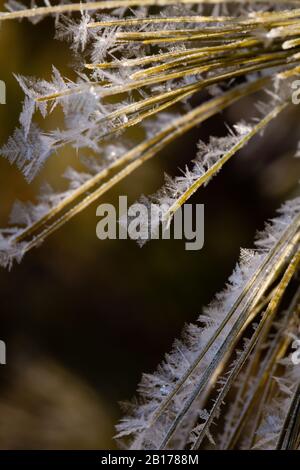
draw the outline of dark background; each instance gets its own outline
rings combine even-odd
[[[299,135],[299,109],[295,106],[269,127],[262,138],[258,138],[229,162],[219,175],[205,188],[200,189],[190,202],[205,204],[205,245],[201,251],[184,251],[184,241],[152,241],[141,249],[132,241],[99,241],[96,237],[96,203],[57,232],[40,247],[27,254],[21,265],[15,265],[11,272],[0,270],[0,338],[7,343],[7,365],[0,367],[0,448],[22,449],[27,448],[114,448],[113,427],[122,415],[117,401],[130,399],[134,394],[142,373],[153,371],[171,346],[186,322],[195,321],[202,308],[225,283],[238,258],[240,247],[252,247],[256,229],[263,229],[264,221],[274,215],[281,202],[295,194],[300,173],[299,162],[293,157]],[[0,29],[0,78],[7,84],[7,104],[0,106],[0,146],[5,142],[17,123],[23,97],[13,73],[50,78],[52,63],[65,75],[72,77],[72,57],[66,44],[54,40],[54,26],[51,18],[34,26],[26,22],[6,22]],[[142,193],[151,194],[162,185],[164,170],[174,176],[195,154],[199,137],[206,139],[209,134],[224,135],[224,120],[232,124],[241,116],[253,115],[252,101],[248,98],[224,114],[216,117],[187,134],[104,196],[100,202],[117,203],[119,194],[128,194],[131,203]],[[14,199],[33,200],[42,182],[49,179],[60,185],[62,170],[78,158],[72,150],[68,149],[51,158],[33,184],[29,186],[21,174],[4,159],[0,157],[0,223],[5,227]],[[57,114],[46,121],[53,128],[62,124]]]

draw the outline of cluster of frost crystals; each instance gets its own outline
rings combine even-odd
[[[4,146],[0,150],[2,155],[7,158],[12,165],[14,162],[23,173],[27,181],[31,182],[35,175],[36,175],[47,159],[54,150],[54,143],[50,136],[44,135],[37,126],[33,124],[26,135],[23,128],[17,128]]]
[[[228,281],[225,290],[217,294],[212,302],[204,308],[196,324],[191,324],[186,327],[181,340],[176,340],[170,353],[166,355],[165,360],[154,374],[144,374],[138,389],[141,398],[129,407],[129,415],[123,419],[117,427],[117,437],[130,441],[130,448],[157,449],[160,445],[175,417],[190,397],[200,379],[210,364],[232,329],[239,315],[238,309],[234,309],[233,313],[204,355],[200,363],[197,363],[197,359],[221,324],[235,305],[247,284],[262,265],[270,251],[300,213],[300,197],[284,204],[280,210],[279,215],[267,224],[264,232],[260,233],[256,241],[254,250],[242,250],[240,259]],[[199,416],[199,404],[197,399],[174,436],[174,448],[180,449],[187,442],[186,438],[192,430],[193,424]],[[156,412],[166,400],[180,379],[185,376],[192,364],[197,364],[193,371],[187,375],[187,379],[171,399],[159,418],[154,418]]]
[[[10,269],[15,261],[19,263],[22,259],[26,248],[26,243],[15,243],[14,240],[17,230],[12,228],[13,229],[0,230],[0,266],[6,268]]]
[[[58,206],[62,204],[67,207],[68,202],[74,199],[78,190],[81,195],[82,190],[86,184],[93,182],[94,177],[108,170],[111,165],[124,155],[126,148],[124,141],[120,139],[119,143],[103,145],[100,159],[92,156],[86,156],[81,158],[81,163],[84,169],[79,171],[72,167],[68,167],[63,174],[63,179],[67,182],[67,186],[62,190],[54,190],[48,183],[44,183],[41,187],[40,192],[35,202],[29,202],[15,201],[10,215],[9,228],[0,229],[0,266],[7,267],[11,267],[14,261],[20,262],[26,250],[26,246],[32,241],[34,241],[34,233],[27,238],[27,232],[32,230],[37,222],[42,221],[44,217],[51,218],[52,214],[56,212]]]
[[[278,443],[281,433],[284,428],[285,419],[290,408],[300,382],[300,369],[299,364],[295,365],[292,361],[290,355],[278,362],[284,367],[284,373],[279,377],[274,377],[273,379],[276,383],[279,391],[270,404],[265,407],[262,420],[256,433],[257,438],[253,448],[260,450],[273,450],[277,448]]]

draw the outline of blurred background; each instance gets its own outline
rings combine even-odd
[[[99,241],[96,237],[96,207],[101,202],[117,203],[119,194],[127,194],[131,204],[142,194],[152,194],[162,185],[165,172],[174,175],[195,156],[198,138],[206,139],[210,134],[225,135],[224,121],[233,124],[242,116],[253,115],[253,104],[249,98],[190,132],[133,174],[87,210],[58,231],[40,247],[27,254],[20,265],[15,265],[10,272],[0,270],[0,338],[7,344],[7,364],[0,366],[0,449],[110,449],[115,448],[114,426],[121,416],[119,402],[133,397],[142,373],[153,371],[179,335],[186,322],[195,321],[202,308],[225,283],[238,258],[240,247],[252,247],[256,229],[263,229],[264,221],[273,216],[281,203],[296,193],[300,172],[299,160],[294,158],[299,132],[299,109],[295,106],[269,127],[262,138],[257,138],[227,164],[220,174],[205,188],[200,189],[190,202],[205,204],[205,243],[202,251],[185,251],[184,241],[155,240],[140,248],[131,240]],[[13,73],[50,79],[52,63],[65,75],[72,78],[72,57],[67,44],[54,40],[54,24],[49,18],[34,26],[27,22],[7,22],[0,26],[0,79],[5,81],[7,89],[7,105],[0,105],[0,147],[17,125],[23,97]],[[0,226],[6,226],[14,199],[34,200],[40,186],[46,180],[62,185],[61,175],[66,166],[76,164],[77,156],[73,150],[67,149],[50,159],[32,185],[28,185],[18,170],[0,156]],[[47,119],[47,125],[53,128],[62,126],[62,119],[55,114]]]

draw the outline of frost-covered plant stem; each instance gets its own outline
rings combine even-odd
[[[259,121],[257,125],[247,131],[232,148],[214,163],[205,173],[200,176],[191,184],[187,188],[180,197],[173,202],[166,215],[167,218],[171,217],[201,186],[206,184],[222,167],[225,163],[243,147],[247,144],[249,140],[262,130],[272,120],[278,116],[278,114],[286,108],[287,103],[282,103],[274,108],[269,114]],[[189,172],[189,177],[191,176]]]
[[[200,381],[196,385],[194,390],[186,402],[184,406],[177,415],[167,432],[161,444],[160,448],[165,448],[173,436],[176,429],[186,414],[208,382],[210,377],[217,368],[220,362],[223,358],[227,350],[231,350],[236,343],[237,335],[241,332],[244,327],[249,307],[246,311],[243,309],[244,313],[241,314],[220,348],[214,356],[211,362],[203,374]],[[292,262],[290,271],[294,272],[299,263],[299,255]],[[261,288],[263,292],[266,290],[266,286],[269,285],[274,278],[272,273],[271,279],[266,278],[265,283]],[[299,242],[300,234],[296,238],[292,243],[292,247]],[[272,306],[271,302],[276,302],[276,298],[270,302],[272,311]],[[256,334],[253,339],[256,340]],[[291,253],[289,249],[287,253]]]
[[[297,387],[295,392],[282,429],[282,432],[279,438],[277,446],[277,450],[285,450],[298,449],[300,442],[300,438],[299,434],[300,428],[300,382]]]
[[[181,4],[182,5],[199,4],[204,3],[208,4],[229,3],[243,3],[245,0],[106,0],[104,1],[100,1],[81,3],[73,3],[62,5],[39,7],[17,11],[7,12],[2,12],[0,16],[0,20],[18,19],[27,18],[52,14],[61,14],[71,12],[102,10],[121,8],[128,8],[137,6],[141,6],[141,2],[145,6],[165,6]],[[296,5],[300,3],[299,0],[263,0],[263,3],[292,4]],[[251,0],[252,3],[256,2],[262,4],[262,0]]]
[[[198,449],[208,429],[220,408],[225,397],[236,378],[255,347],[261,336],[266,337],[267,332],[268,332],[276,314],[280,302],[285,292],[287,287],[298,268],[300,261],[300,250],[293,257],[276,290],[266,309],[260,322],[244,351],[240,354],[238,358],[234,363],[234,365],[228,377],[226,377],[226,382],[214,403],[212,410],[211,410],[208,418],[198,434],[192,447],[192,449]]]

